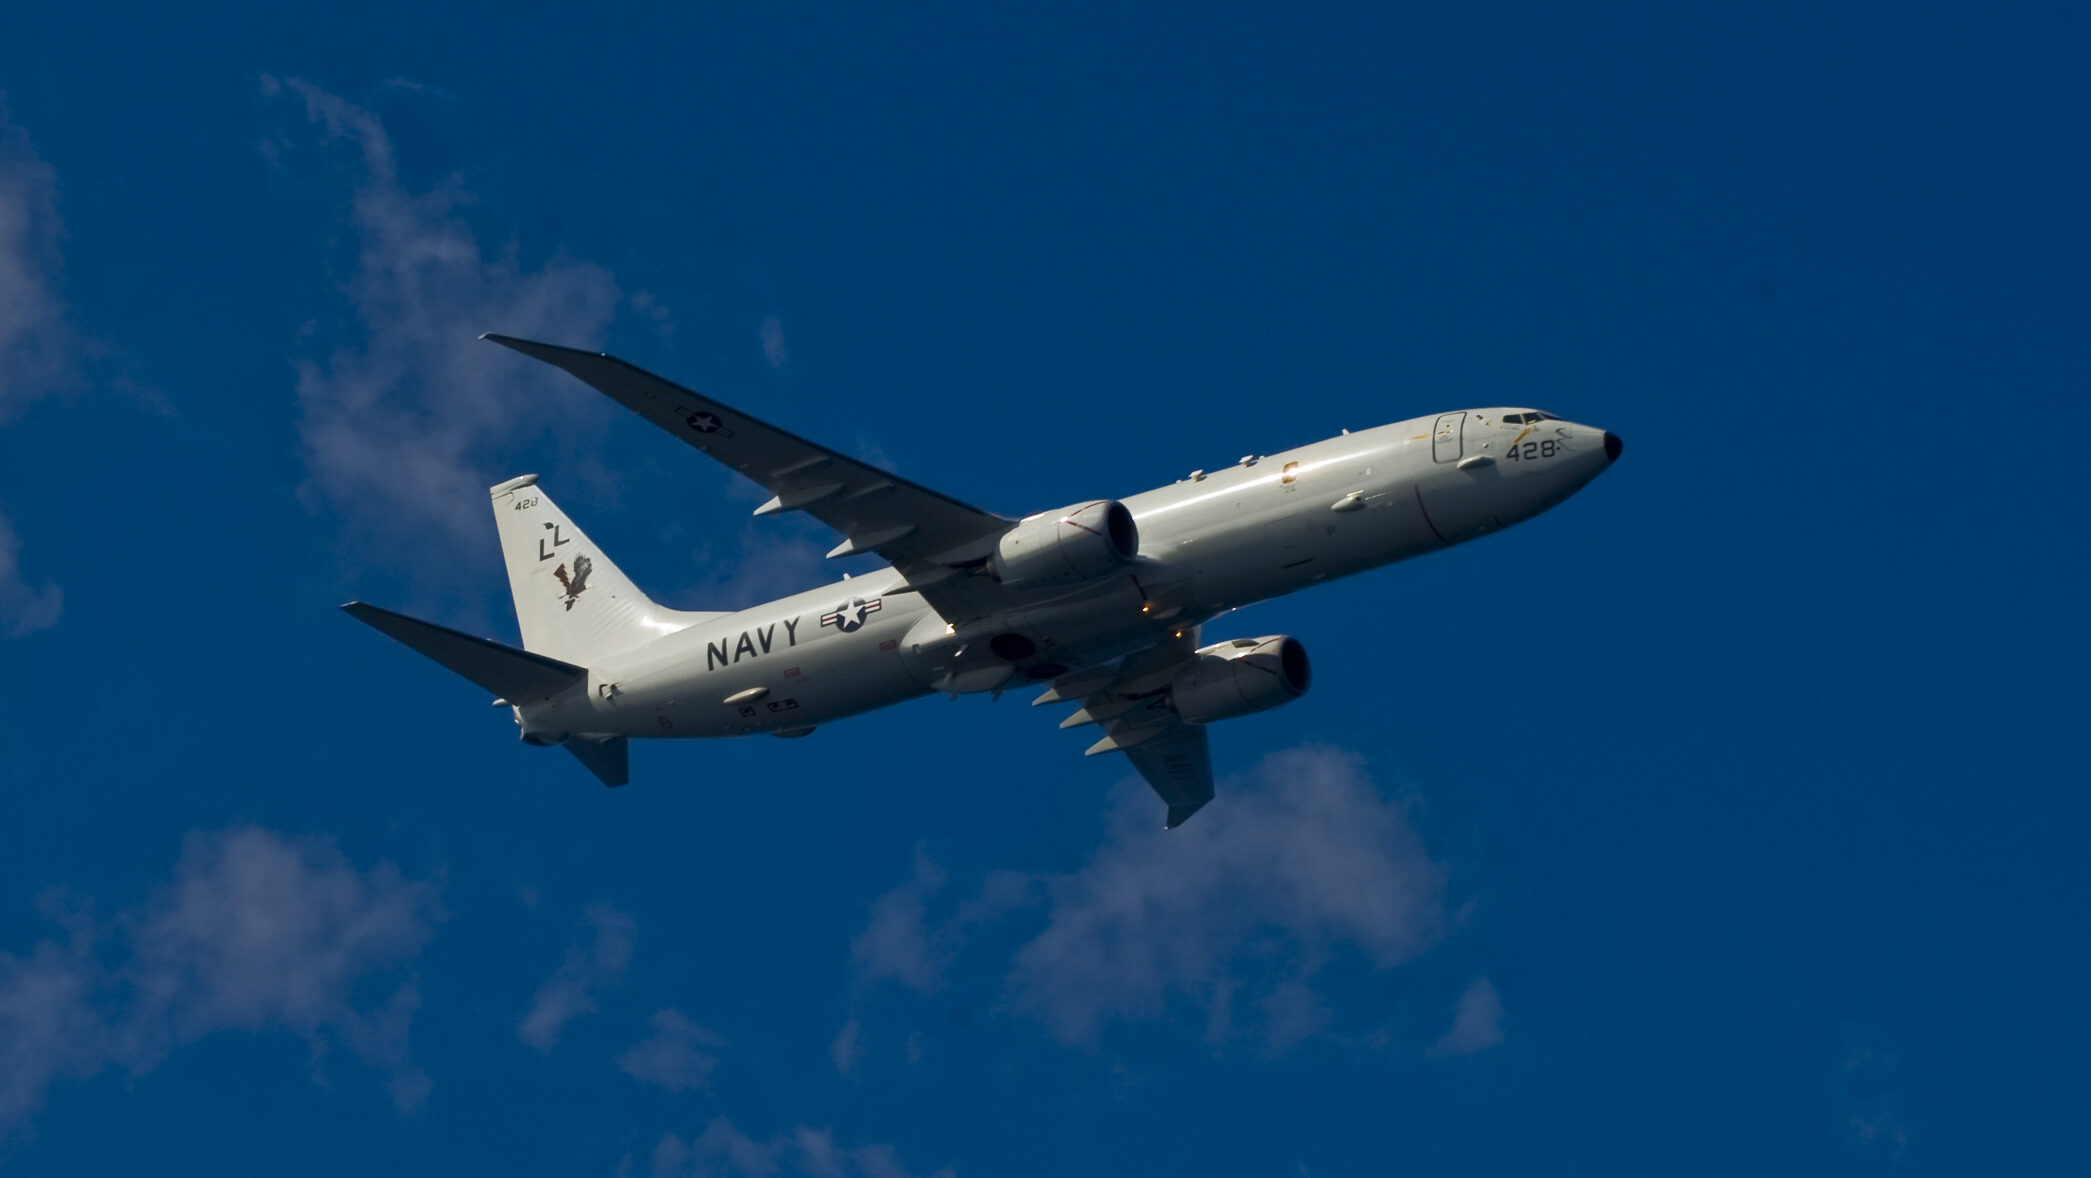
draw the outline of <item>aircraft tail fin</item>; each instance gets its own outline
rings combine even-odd
[[[525,649],[582,666],[718,615],[665,609],[652,601],[537,487],[537,475],[525,475],[494,486],[490,493]]]
[[[341,607],[345,612],[492,693],[518,705],[545,700],[586,679],[586,668],[467,634],[361,602],[351,602]]]

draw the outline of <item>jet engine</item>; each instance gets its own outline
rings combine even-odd
[[[1129,563],[1138,551],[1138,530],[1129,510],[1117,501],[1097,500],[1023,518],[1000,538],[991,560],[993,575],[1002,582],[1044,586],[1082,582],[1100,577]]]
[[[1199,649],[1193,661],[1172,680],[1172,700],[1182,720],[1199,725],[1240,716],[1279,706],[1301,696],[1310,684],[1310,666],[1303,644],[1286,635],[1232,640]]]

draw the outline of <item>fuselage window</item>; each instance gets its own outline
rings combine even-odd
[[[1280,484],[1289,485],[1294,483],[1298,476],[1297,470],[1299,462],[1288,462],[1282,469]]]

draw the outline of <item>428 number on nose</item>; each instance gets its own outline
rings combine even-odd
[[[1514,444],[1508,448],[1505,457],[1507,461],[1519,461],[1555,457],[1559,449],[1559,443],[1553,439],[1538,441],[1526,442],[1521,446]]]

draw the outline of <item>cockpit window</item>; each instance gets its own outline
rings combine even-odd
[[[1561,420],[1554,415],[1538,411],[1512,412],[1503,416],[1502,420],[1507,424],[1520,425],[1531,424],[1544,421]]]

